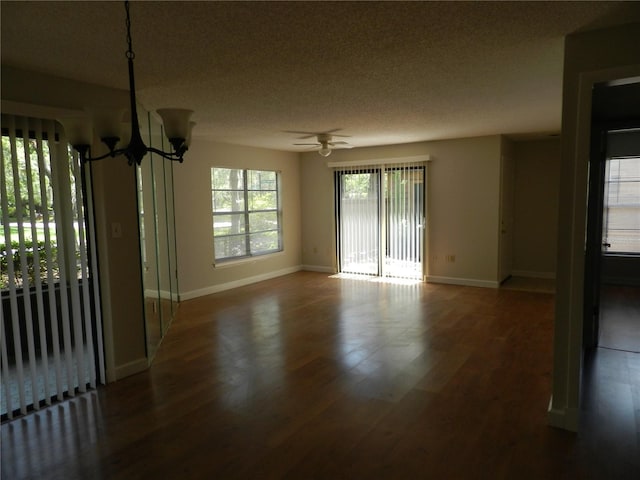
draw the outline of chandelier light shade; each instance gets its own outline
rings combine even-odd
[[[182,109],[158,109],[157,113],[161,116],[166,136],[176,151],[186,142],[186,139],[190,137],[190,131],[193,125],[190,121],[190,117],[193,112],[192,110]]]
[[[85,116],[68,117],[58,119],[64,128],[69,142],[80,154],[82,161],[92,161],[123,155],[127,158],[130,165],[134,163],[139,165],[146,154],[152,152],[161,156],[166,159],[182,162],[185,153],[190,145],[192,128],[196,124],[190,120],[193,110],[168,108],[156,110],[163,122],[164,131],[172,147],[172,151],[165,151],[146,146],[142,138],[137,113],[137,107],[133,61],[135,57],[132,47],[129,1],[125,1],[127,37],[128,49],[126,53],[129,75],[130,105],[130,118],[125,118],[126,109],[112,107],[87,109],[89,114],[89,119]],[[91,157],[90,150],[94,129],[102,142],[108,147],[109,152],[101,156]]]

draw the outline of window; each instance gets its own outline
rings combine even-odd
[[[607,253],[640,253],[640,157],[630,157],[626,158],[608,158],[607,165],[605,192],[603,242],[607,247]]]
[[[4,291],[8,289],[11,281],[16,288],[21,288],[25,284],[34,285],[36,274],[42,283],[59,281],[59,267],[57,261],[56,220],[53,205],[53,197],[49,145],[46,134],[42,134],[38,142],[33,134],[26,133],[24,139],[20,130],[11,139],[8,128],[3,128],[2,134],[3,174],[1,185],[4,204],[0,233],[0,288]],[[26,262],[26,269],[21,268],[23,255]]]
[[[211,168],[214,250],[216,261],[221,261],[253,256],[282,251],[281,212],[279,194],[280,174],[275,171],[220,168]]]
[[[3,387],[0,391],[0,411],[3,420],[76,394],[105,381],[100,304],[97,277],[91,269],[96,262],[93,226],[91,185],[88,180],[90,165],[82,165],[67,143],[64,133],[53,121],[2,114],[0,161],[0,291],[2,303],[2,333],[0,337],[0,375],[3,379]]]

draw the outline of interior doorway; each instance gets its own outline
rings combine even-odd
[[[636,99],[640,98],[640,82],[614,85],[599,85],[594,88],[591,153],[589,172],[589,198],[585,271],[585,282],[584,309],[585,315],[583,344],[587,348],[599,347],[630,352],[640,352],[640,105]]]
[[[640,129],[626,129],[607,132],[607,152],[605,164],[602,221],[601,283],[600,318],[598,346],[607,348],[640,353]]]
[[[387,277],[423,279],[425,215],[425,165],[382,165],[373,167],[335,171],[337,219],[337,244],[339,272]]]

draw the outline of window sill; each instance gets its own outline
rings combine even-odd
[[[243,257],[236,260],[231,259],[217,262],[218,263],[214,262],[212,265],[214,269],[221,269],[243,265],[257,262],[275,257],[284,255],[284,251],[285,250],[281,251],[248,257]]]

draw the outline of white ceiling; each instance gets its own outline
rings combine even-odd
[[[293,145],[300,136],[286,131],[323,131],[337,129],[356,147],[492,134],[556,134],[560,129],[563,50],[563,37],[572,32],[640,20],[640,2],[133,2],[130,8],[138,100],[149,110],[167,106],[192,108],[197,125],[193,135],[230,143],[295,151],[302,149]],[[125,50],[125,11],[121,2],[0,2],[2,64],[112,87],[128,89]]]

